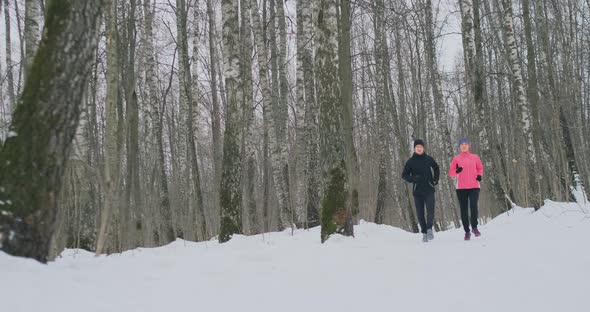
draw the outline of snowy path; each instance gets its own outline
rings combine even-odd
[[[590,293],[590,208],[572,204],[551,203],[535,214],[531,209],[519,209],[500,216],[481,228],[483,236],[464,243],[461,229],[437,233],[434,242],[422,243],[419,236],[387,226],[363,223],[355,228],[356,238],[335,237],[322,246],[319,241],[319,229],[297,231],[293,237],[288,232],[236,238],[222,246],[215,242],[195,243],[180,241],[161,248],[135,250],[119,255],[97,258],[86,252],[68,250],[57,261],[46,266],[0,253],[0,311],[81,311],[85,312],[98,311],[335,311],[491,311],[583,311]]]

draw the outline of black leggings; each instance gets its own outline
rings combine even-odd
[[[478,225],[478,201],[480,189],[476,188],[474,189],[457,189],[456,191],[460,206],[462,223],[466,233],[470,233],[470,224],[472,229],[476,229]],[[469,209],[470,211],[470,217],[469,214]]]
[[[431,229],[433,225],[434,216],[435,198],[434,193],[430,193],[423,195],[415,195],[414,197],[417,215],[421,230],[422,233],[426,234],[428,229]],[[426,216],[424,215],[426,211]]]

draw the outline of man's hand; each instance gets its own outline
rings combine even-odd
[[[481,175],[477,175],[476,180],[480,182],[482,181],[482,176]]]
[[[458,174],[462,172],[463,168],[464,167],[460,167],[457,163],[456,165],[456,173]]]

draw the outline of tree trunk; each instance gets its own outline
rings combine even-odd
[[[6,59],[6,69],[7,67],[6,79],[8,92],[9,106],[14,111],[16,104],[15,96],[14,77],[13,70],[15,65],[12,60],[12,50],[11,29],[9,0],[4,0],[4,6],[5,28],[5,39],[6,47],[5,45]]]
[[[527,94],[531,108],[532,128],[532,132],[535,152],[538,157],[539,164],[550,161],[543,158],[545,153],[543,150],[540,121],[540,102],[538,85],[536,57],[535,47],[533,43],[532,28],[529,0],[523,0],[522,4],[523,8],[523,19],[526,42],[527,58],[527,77],[528,75]],[[547,195],[552,193],[549,181],[546,177],[546,166],[539,165],[535,174],[535,180],[538,184],[539,191],[538,198],[540,204]]]
[[[228,0],[222,0],[223,39],[224,45],[224,72],[227,95],[227,111],[225,117],[225,126],[221,184],[220,194],[221,214],[221,225],[219,237],[219,242],[226,242],[235,234],[242,233],[241,208],[241,161],[240,153],[241,131],[241,117],[240,103],[242,99],[242,94],[240,82],[239,28],[238,4],[234,1]]]
[[[193,177],[193,184],[195,191],[195,215],[194,226],[196,227],[195,240],[208,240],[208,226],[205,212],[205,208],[203,192],[201,184],[201,167],[198,160],[197,153],[197,143],[198,135],[197,130],[199,112],[197,99],[199,94],[198,83],[192,79],[198,76],[197,68],[198,60],[198,21],[196,20],[198,11],[195,7],[195,22],[193,56],[192,60],[194,69],[193,76],[188,71],[188,88],[191,88],[189,108],[189,114],[187,117],[187,125],[189,136],[189,148],[191,155],[191,170]],[[186,13],[185,15],[185,25],[186,23]]]
[[[126,96],[128,123],[127,136],[127,180],[128,186],[127,191],[128,196],[127,200],[129,213],[128,223],[125,228],[129,231],[129,237],[126,242],[126,249],[134,248],[142,245],[140,233],[144,224],[143,218],[144,214],[140,188],[140,176],[139,167],[140,163],[139,150],[139,112],[136,89],[135,59],[136,43],[136,27],[135,22],[137,5],[136,0],[130,0],[129,14],[127,24],[128,42],[129,42],[127,67]]]
[[[437,132],[441,144],[442,154],[445,158],[449,160],[453,158],[453,144],[451,138],[451,131],[448,122],[447,108],[445,107],[444,98],[442,91],[442,83],[438,68],[438,64],[436,50],[435,33],[435,25],[433,17],[433,9],[431,0],[426,0],[424,9],[425,25],[425,35],[426,61],[428,69],[428,75],[430,83],[436,115],[437,128]],[[443,178],[440,185],[450,191],[452,183],[449,178]],[[445,206],[440,203],[440,219],[444,220],[444,210]]]
[[[241,63],[242,67],[241,71],[243,87],[243,110],[244,126],[243,147],[243,162],[244,202],[245,212],[247,213],[248,229],[248,234],[258,234],[260,231],[258,220],[256,200],[256,150],[255,146],[256,134],[254,120],[255,122],[255,110],[253,94],[252,55],[253,48],[250,1],[241,1],[241,8],[240,12],[242,25],[241,30]]]
[[[343,120],[344,138],[346,146],[347,160],[347,167],[349,168],[350,204],[349,210],[350,218],[354,215],[358,215],[359,205],[358,198],[359,168],[356,150],[353,137],[354,123],[353,117],[354,113],[353,98],[352,70],[351,49],[351,4],[350,0],[340,0],[340,24],[339,57],[340,61],[339,72],[341,87],[341,98],[343,109]],[[352,223],[347,225],[350,227],[347,231],[352,233]]]
[[[174,240],[174,234],[173,227],[171,223],[171,215],[170,198],[166,173],[162,126],[163,122],[163,113],[160,109],[160,105],[157,94],[158,87],[156,81],[156,65],[153,38],[153,26],[154,10],[150,4],[150,0],[144,0],[143,4],[144,16],[144,44],[146,61],[145,68],[145,77],[148,90],[148,105],[152,110],[153,114],[152,121],[152,133],[156,153],[155,162],[155,171],[158,177],[157,185],[158,209],[156,212],[159,216],[153,223],[154,233],[145,233],[149,237],[153,237],[156,244],[163,244]]]
[[[466,70],[471,87],[474,105],[478,113],[477,118],[480,126],[478,139],[480,146],[479,148],[482,152],[484,167],[491,169],[486,171],[485,181],[489,183],[495,199],[499,206],[499,213],[511,208],[508,198],[510,192],[506,187],[503,176],[506,167],[502,164],[501,149],[497,140],[495,130],[490,123],[489,117],[491,112],[488,106],[485,84],[484,61],[479,13],[479,0],[460,0],[462,16],[463,28],[463,46],[466,51]]]
[[[272,80],[273,102],[269,111],[271,122],[271,163],[279,198],[279,230],[293,225],[293,212],[291,207],[289,177],[288,146],[287,128],[288,108],[288,84],[286,76],[286,37],[284,8],[284,4],[282,0],[271,0],[271,14],[275,13],[271,19],[270,27],[271,56],[270,60],[271,64]],[[279,35],[278,52],[276,41],[276,31],[275,27],[279,27]],[[276,11],[272,10],[274,5]]]
[[[20,60],[18,66],[18,75],[16,81],[16,97],[21,90],[21,85],[23,81],[24,77],[23,78],[24,67],[26,59],[25,50],[25,36],[23,32],[22,22],[22,14],[19,5],[20,0],[14,0],[14,7],[16,24],[17,28],[16,28],[18,36],[19,46],[19,58]]]
[[[349,174],[347,167],[347,158],[344,128],[343,123],[343,108],[341,100],[338,66],[339,62],[338,51],[338,37],[337,4],[335,0],[321,0],[318,7],[316,65],[318,76],[318,99],[320,110],[320,150],[322,162],[322,182],[324,191],[321,214],[321,241],[325,242],[332,234],[337,233],[349,236],[353,235],[350,212]]]
[[[117,27],[116,12],[117,4],[116,0],[108,0],[107,5],[106,25],[107,73],[107,93],[105,113],[106,117],[105,152],[104,182],[105,196],[104,206],[102,207],[101,214],[100,228],[97,242],[96,251],[97,256],[108,251],[107,239],[113,233],[117,231],[113,228],[113,215],[117,214],[119,207],[118,194],[119,196],[120,166],[119,151],[117,147],[119,132],[117,119],[122,117],[121,115],[117,116],[117,104],[119,96],[119,71],[117,41]]]
[[[37,49],[40,36],[39,18],[40,16],[40,0],[25,0],[25,19],[24,23],[25,29],[24,28],[25,36],[25,46],[26,50],[25,55],[26,55],[25,64],[25,80],[28,69],[32,63]]]
[[[264,43],[262,23],[260,19],[257,2],[252,0],[252,19],[258,58],[259,76],[263,101],[263,105],[267,115],[270,152],[271,171],[279,202],[279,208],[278,212],[279,218],[279,230],[282,230],[284,225],[282,222],[285,221],[284,217],[289,216],[287,205],[289,205],[288,186],[288,166],[285,162],[286,144],[286,130],[284,134],[281,127],[276,124],[280,120],[277,116],[276,107],[273,103],[273,92],[268,74],[268,64],[269,62],[267,50]]]
[[[213,171],[213,189],[214,197],[213,201],[214,205],[214,211],[219,212],[219,191],[221,172],[222,153],[221,118],[220,106],[218,94],[217,77],[217,68],[218,64],[216,46],[216,39],[217,41],[215,15],[213,11],[212,0],[207,0],[206,2],[208,19],[208,27],[210,66],[210,80],[212,104],[211,128],[212,132]]]
[[[399,108],[396,116],[393,116],[394,122],[394,134],[400,147],[398,149],[398,158],[402,161],[406,156],[406,154],[403,143],[409,143],[409,138],[407,129],[408,125],[406,102],[406,94],[405,90],[406,86],[404,69],[402,57],[402,46],[401,35],[399,31],[399,27],[396,27],[395,36],[396,55],[398,70],[398,87],[399,93],[398,98]],[[411,190],[406,186],[400,188],[405,189],[400,196],[404,211],[405,209],[404,215],[407,215],[407,221],[410,229],[415,233],[419,231],[414,208],[413,206]],[[405,183],[400,178],[399,183]]]
[[[297,7],[298,13],[298,27],[301,27],[297,40],[298,48],[298,56],[301,60],[301,71],[303,82],[299,85],[303,90],[305,104],[301,103],[300,106],[304,105],[304,125],[301,133],[305,142],[304,153],[304,162],[302,159],[303,175],[300,179],[300,183],[304,184],[301,196],[306,196],[300,200],[305,204],[303,208],[306,216],[305,223],[306,228],[318,226],[320,222],[319,210],[320,200],[319,194],[320,186],[318,176],[316,173],[319,168],[318,151],[318,126],[317,121],[318,109],[315,94],[315,82],[313,58],[313,39],[312,2],[309,0],[300,0]]]
[[[195,137],[196,133],[194,122],[194,116],[197,106],[197,102],[191,85],[193,82],[190,70],[190,66],[188,52],[188,41],[187,36],[188,32],[187,25],[187,9],[185,0],[177,0],[177,5],[176,9],[179,51],[179,76],[181,87],[182,98],[187,102],[187,111],[184,117],[185,119],[187,134],[187,159],[189,163],[190,170],[188,171],[192,176],[192,181],[195,192],[194,212],[188,212],[191,221],[187,230],[192,233],[191,228],[196,227],[196,233],[192,239],[198,240],[206,238],[207,229],[204,210],[203,197],[200,179],[200,171],[197,157]]]
[[[79,110],[87,83],[88,74],[97,42],[97,35],[104,1],[81,2],[77,1],[55,0],[50,3],[43,38],[40,43],[38,55],[34,60],[21,97],[15,111],[10,134],[0,152],[0,200],[4,203],[0,217],[0,249],[12,255],[33,258],[41,262],[49,261],[50,243],[56,227],[59,197],[63,175],[71,145],[78,124]],[[81,39],[72,42],[72,37]]]
[[[311,44],[305,40],[303,14],[304,0],[297,0],[296,12],[297,18],[297,36],[296,47],[297,51],[296,68],[296,85],[295,124],[295,148],[294,173],[293,181],[296,183],[292,189],[294,194],[294,210],[298,212],[298,215],[305,219],[297,221],[305,224],[306,215],[304,208],[306,200],[306,192],[305,183],[307,179],[305,164],[307,144],[305,132],[306,125],[305,122],[306,96],[305,91],[305,78],[303,70],[303,54],[306,45]],[[296,225],[300,227],[301,223]]]
[[[518,110],[520,114],[519,124],[520,132],[525,136],[518,136],[524,147],[521,160],[522,165],[526,166],[526,171],[530,174],[523,180],[530,182],[525,187],[530,186],[532,190],[530,198],[535,208],[540,207],[539,196],[535,180],[537,169],[537,157],[535,151],[535,145],[531,122],[531,115],[524,90],[524,86],[521,67],[516,44],[516,40],[513,28],[512,17],[512,0],[502,0],[503,11],[503,21],[506,51],[508,58],[512,75],[513,90]],[[524,206],[528,206],[527,202]]]
[[[387,149],[387,130],[385,110],[386,86],[386,81],[389,71],[386,67],[387,49],[387,44],[384,30],[385,28],[385,21],[383,9],[384,5],[383,1],[379,0],[375,2],[374,11],[375,49],[375,78],[376,82],[375,99],[376,116],[377,122],[376,128],[377,138],[376,145],[378,156],[377,162],[378,168],[377,196],[374,221],[378,224],[384,223],[386,194],[387,190],[387,168],[389,152]]]

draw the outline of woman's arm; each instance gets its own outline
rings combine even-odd
[[[476,156],[476,169],[477,175],[483,176],[483,165],[481,160],[479,156]]]
[[[456,169],[457,162],[455,158],[453,158],[449,168],[448,174],[450,177],[454,177],[457,176]]]

